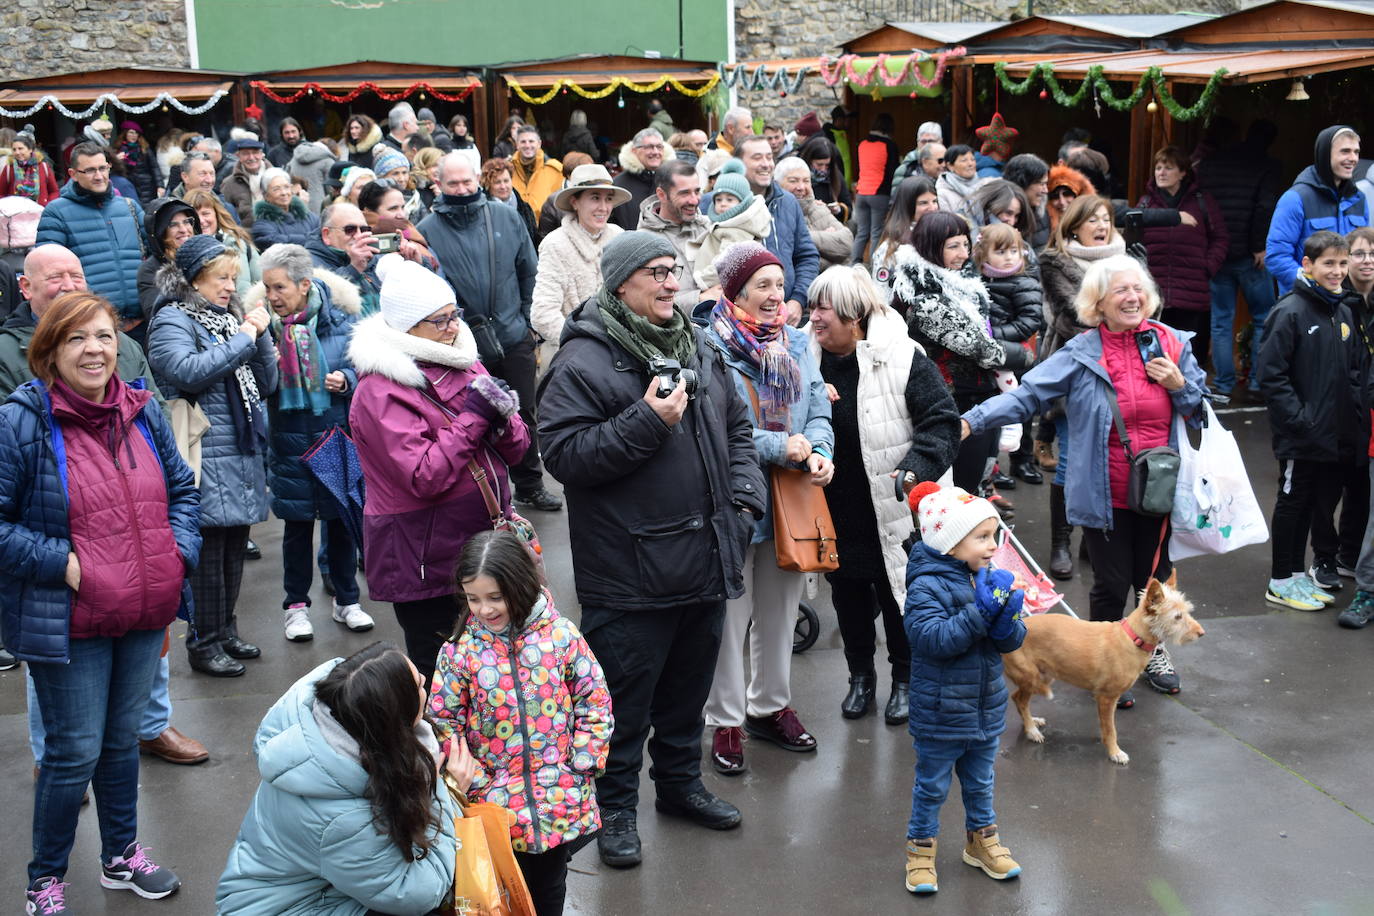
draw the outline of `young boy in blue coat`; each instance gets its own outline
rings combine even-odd
[[[994,764],[1005,719],[1008,693],[1003,680],[1002,654],[1019,648],[1027,632],[1019,617],[1025,594],[1012,588],[1012,574],[988,567],[997,546],[998,514],[990,502],[957,488],[925,482],[910,492],[910,503],[918,517],[922,540],[913,547],[908,567],[904,624],[911,650],[910,727],[917,754],[911,818],[907,833],[906,888],[913,893],[933,893],[938,889],[935,866],[939,810],[947,797],[952,773],[958,774],[966,818],[966,839],[962,860],[998,880],[1016,877],[1022,870],[999,840],[993,804]]]

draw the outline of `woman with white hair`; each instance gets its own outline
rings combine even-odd
[[[260,253],[275,244],[289,243],[303,246],[319,234],[319,218],[309,211],[308,205],[293,193],[291,177],[284,169],[274,167],[265,170],[261,178],[263,199],[255,203],[252,230],[254,242]]]
[[[1192,352],[1190,333],[1174,329],[1154,319],[1161,306],[1158,290],[1148,271],[1130,256],[1116,255],[1092,263],[1084,276],[1075,304],[1079,322],[1088,328],[1023,377],[1019,388],[979,404],[963,414],[963,436],[1012,423],[1024,422],[1058,398],[1066,398],[1069,458],[1065,494],[1068,523],[1082,526],[1095,578],[1089,600],[1092,621],[1121,620],[1126,602],[1153,577],[1163,579],[1169,575],[1169,519],[1144,515],[1128,507],[1129,460],[1118,429],[1124,424],[1133,454],[1162,445],[1177,448],[1173,420],[1178,414],[1197,426],[1206,378]],[[1162,645],[1156,648],[1146,670],[1147,680],[1160,692],[1178,693],[1180,682]],[[1134,704],[1129,690],[1117,703],[1124,708]]]
[[[790,192],[798,200],[806,219],[808,231],[821,259],[822,268],[843,264],[848,261],[853,242],[853,232],[838,219],[827,204],[816,198],[811,182],[811,170],[808,164],[796,156],[788,156],[776,164],[774,171],[774,178],[783,190]]]
[[[910,655],[902,620],[907,555],[902,546],[913,530],[911,511],[897,495],[894,478],[901,475],[904,491],[924,480],[937,480],[951,466],[959,444],[958,411],[938,369],[909,336],[901,316],[884,304],[885,296],[862,267],[834,266],[822,272],[807,291],[812,311],[807,329],[812,352],[830,392],[836,471],[824,493],[835,525],[840,559],[839,570],[827,574],[850,675],[848,693],[840,706],[844,718],[861,718],[875,707],[875,617],[881,614],[893,687],[883,715],[890,726],[907,723]]]

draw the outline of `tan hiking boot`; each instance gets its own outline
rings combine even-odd
[[[935,861],[937,841],[932,838],[921,840],[909,839],[906,846],[907,858],[905,887],[910,892],[920,894],[935,893],[938,889]]]
[[[963,852],[963,862],[982,869],[989,877],[1000,880],[1016,877],[1021,873],[1021,867],[1011,856],[1009,850],[1000,844],[996,824],[967,833],[968,840]]]

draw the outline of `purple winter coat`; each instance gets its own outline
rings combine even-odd
[[[1196,227],[1180,226],[1144,229],[1142,237],[1147,249],[1147,265],[1157,284],[1164,306],[1195,311],[1209,311],[1211,302],[1210,281],[1226,259],[1230,238],[1220,207],[1207,192],[1199,190],[1192,175],[1185,175],[1177,201],[1171,205],[1151,180],[1138,204],[1142,208],[1175,208],[1192,215],[1197,222]]]
[[[475,341],[466,325],[461,325],[458,339],[451,347],[391,329],[378,313],[357,324],[348,352],[359,378],[350,409],[350,423],[365,478],[364,537],[365,572],[372,601],[412,601],[454,594],[453,574],[461,547],[471,535],[491,527],[485,501],[466,465],[473,458],[484,467],[504,509],[510,507],[507,465],[520,461],[529,445],[529,434],[518,413],[494,424],[466,407],[472,379],[487,372],[477,361]],[[455,417],[450,417],[425,394],[442,401]]]

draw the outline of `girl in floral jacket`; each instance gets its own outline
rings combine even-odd
[[[455,737],[465,739],[480,768],[468,792],[469,799],[502,805],[516,814],[511,843],[540,916],[562,914],[568,858],[601,824],[592,781],[605,769],[613,723],[610,697],[602,669],[576,625],[558,613],[524,545],[510,532],[487,531],[472,537],[461,551],[456,574],[464,599],[453,636],[441,647],[431,687],[430,711],[446,747]]]

